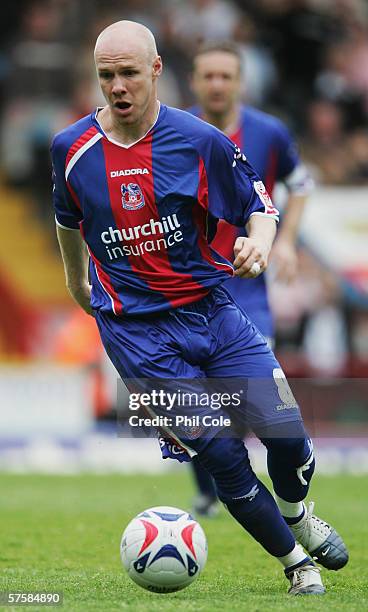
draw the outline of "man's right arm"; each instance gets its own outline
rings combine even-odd
[[[57,225],[57,235],[63,260],[66,280],[66,285],[72,297],[81,307],[88,314],[92,315],[92,310],[90,305],[91,287],[88,281],[88,269],[89,255],[85,244],[78,230],[69,229],[65,229]]]

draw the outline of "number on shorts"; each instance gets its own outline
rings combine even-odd
[[[278,390],[279,396],[283,404],[290,407],[298,405],[295,398],[284,374],[281,368],[275,368],[273,371],[273,377],[277,386]]]

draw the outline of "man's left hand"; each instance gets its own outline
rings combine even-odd
[[[271,263],[275,270],[275,279],[288,284],[295,280],[298,268],[298,255],[295,247],[291,242],[284,240],[281,237],[276,239],[271,252]]]
[[[235,257],[234,264],[234,275],[241,278],[255,278],[267,269],[268,255],[268,251],[260,242],[260,241],[253,238],[242,237],[238,237],[234,246],[234,253]],[[256,263],[259,265],[254,267],[252,272],[252,267]]]

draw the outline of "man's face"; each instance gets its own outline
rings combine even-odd
[[[239,59],[231,53],[223,51],[211,51],[198,56],[195,60],[192,81],[192,88],[198,100],[204,111],[213,114],[222,114],[230,111],[234,104],[238,101],[240,93],[240,70]]]
[[[150,105],[156,99],[156,94],[154,84],[162,69],[161,59],[158,57],[154,59],[149,58],[147,52],[140,50],[136,51],[118,52],[108,49],[96,54],[96,65],[98,77],[103,94],[111,110],[113,116],[120,124],[133,125],[141,121]]]

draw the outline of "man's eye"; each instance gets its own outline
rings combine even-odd
[[[106,72],[102,72],[99,74],[100,78],[105,79],[111,78],[111,73]]]

